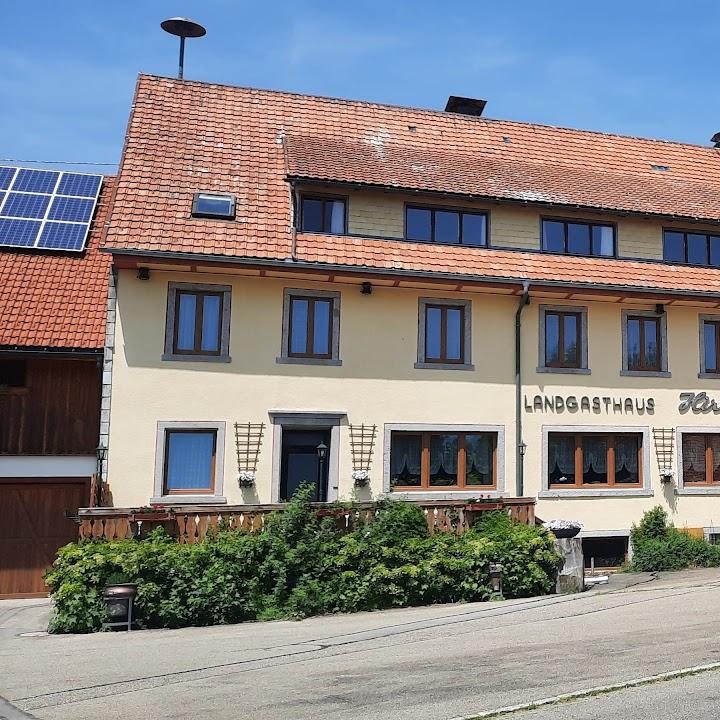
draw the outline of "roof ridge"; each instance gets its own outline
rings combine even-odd
[[[539,128],[630,140],[679,146],[708,151],[714,155],[720,154],[720,149],[711,146],[666,139],[573,127],[536,122],[480,116],[471,116],[458,113],[449,113],[443,110],[375,101],[315,94],[302,92],[207,81],[183,79],[149,73],[139,73],[139,81],[143,78],[180,82],[187,84],[222,87],[238,90],[344,103],[363,106],[373,106],[439,115],[445,118],[469,122],[500,123],[521,126],[527,128]]]

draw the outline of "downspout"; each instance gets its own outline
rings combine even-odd
[[[521,362],[521,318],[523,310],[530,302],[529,287],[529,281],[523,281],[522,294],[515,314],[515,382],[516,400],[515,407],[516,443],[516,497],[522,497],[524,493],[524,461],[525,445],[523,441],[522,422],[522,385]]]

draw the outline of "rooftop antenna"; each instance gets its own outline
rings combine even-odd
[[[183,78],[185,39],[202,37],[206,34],[206,30],[203,26],[196,22],[187,18],[175,17],[161,22],[161,28],[170,34],[175,35],[180,37],[179,63],[178,80]]]

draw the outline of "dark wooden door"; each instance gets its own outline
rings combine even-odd
[[[89,478],[44,479],[28,478],[24,479],[0,479],[0,597],[42,596],[48,593],[42,575],[52,563],[59,547],[77,539],[78,532],[76,523],[66,517],[65,512],[75,514],[79,507],[88,505]]]
[[[330,433],[326,430],[303,430],[283,429],[282,438],[282,450],[280,496],[281,502],[290,499],[302,485],[311,485],[315,489],[311,501],[325,502],[327,498],[329,449],[330,443]],[[319,460],[317,448],[322,442],[327,446],[327,455],[323,463]]]

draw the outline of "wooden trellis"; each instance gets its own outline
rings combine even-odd
[[[658,466],[661,475],[672,470],[675,440],[675,428],[652,428]]]
[[[377,430],[377,425],[369,425],[362,424],[358,425],[349,425],[351,450],[353,467],[353,471],[369,471],[371,464]]]
[[[235,423],[236,448],[238,468],[238,472],[245,471],[255,473],[257,470],[257,465],[265,427],[265,423]]]

